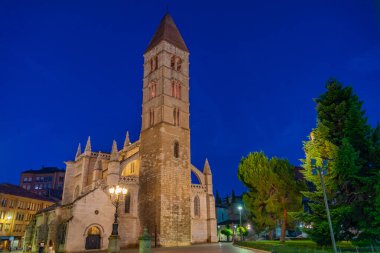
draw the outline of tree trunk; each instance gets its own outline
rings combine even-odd
[[[285,242],[286,230],[287,213],[287,211],[284,207],[283,212],[283,220],[282,224],[281,233],[280,242],[283,243]]]
[[[274,235],[273,234],[273,230],[270,230],[269,234],[268,237],[269,235],[269,240],[273,240]]]

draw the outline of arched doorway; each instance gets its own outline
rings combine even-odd
[[[89,228],[87,234],[85,248],[86,250],[93,249],[98,249],[102,248],[100,246],[101,236],[99,227],[93,226]]]

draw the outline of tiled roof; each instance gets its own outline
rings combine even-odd
[[[66,170],[55,167],[42,167],[41,169],[37,170],[31,170],[33,169],[24,171],[23,170],[22,174],[26,173],[39,174],[47,174],[57,172],[66,172],[64,171]]]
[[[162,19],[156,31],[145,52],[149,51],[150,50],[156,46],[162,41],[166,41],[171,44],[178,48],[187,52],[189,52],[187,47],[178,29],[171,16],[167,13]]]
[[[0,184],[0,193],[1,193],[18,196],[28,198],[46,201],[54,202],[54,200],[44,197],[26,190],[19,186],[7,183],[2,183],[4,184]]]

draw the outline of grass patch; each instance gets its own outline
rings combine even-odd
[[[263,250],[270,251],[270,252],[274,251],[278,253],[332,253],[333,249],[330,247],[322,247],[318,246],[315,242],[308,240],[301,240],[287,241],[283,244],[278,241],[262,240],[264,241],[250,241],[236,242],[236,244],[241,246]],[[372,253],[372,248],[357,248],[353,246],[350,242],[339,242],[337,246],[338,248],[338,252],[344,253],[353,252],[368,252]],[[379,252],[376,248],[374,252]]]

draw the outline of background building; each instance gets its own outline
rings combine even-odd
[[[60,169],[56,167],[43,167],[38,170],[27,170],[21,173],[20,182],[20,186],[25,189],[32,192],[46,197],[51,198],[58,200],[62,199],[63,185],[64,187],[65,169]]]
[[[242,200],[242,196],[235,196],[233,191],[232,196],[228,196],[222,200],[223,199],[216,200],[216,210],[218,229],[218,237],[219,241],[227,241],[227,237],[221,234],[220,235],[220,231],[226,228],[231,228],[236,233],[235,229],[239,226],[241,217],[241,223],[243,227],[248,227],[247,218],[247,214]],[[232,239],[232,236],[229,238]],[[241,208],[239,211],[239,207]]]
[[[8,184],[0,184],[0,250],[6,250],[12,247],[12,249],[20,248],[22,244],[22,238],[24,234],[26,226],[32,219],[36,212],[53,204],[54,202],[44,197],[26,190],[16,185]]]

